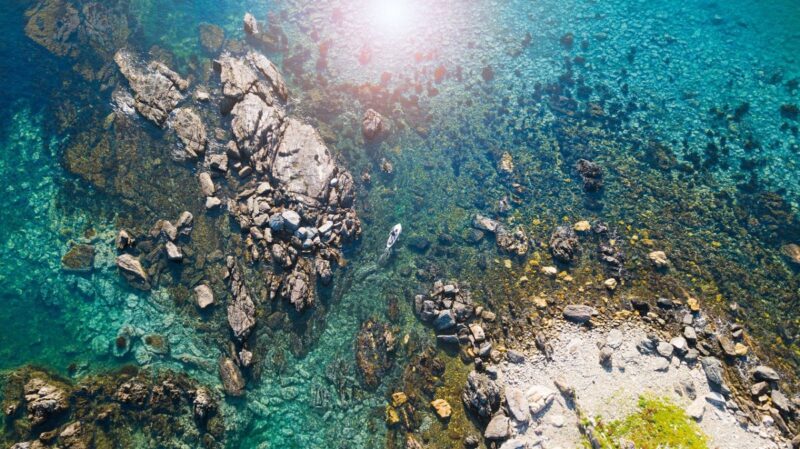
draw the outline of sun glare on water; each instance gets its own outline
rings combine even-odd
[[[369,9],[370,13],[370,18],[374,27],[376,27],[378,31],[388,33],[398,33],[406,31],[413,26],[415,9],[411,0],[371,0]]]

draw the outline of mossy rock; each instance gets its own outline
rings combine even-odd
[[[93,268],[95,251],[93,245],[83,244],[76,244],[71,247],[66,254],[62,257],[61,262],[62,268],[66,271],[70,272],[85,273],[91,272]]]

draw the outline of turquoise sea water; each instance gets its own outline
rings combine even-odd
[[[797,266],[781,254],[781,246],[800,242],[797,165],[800,64],[800,7],[792,0],[765,3],[747,0],[643,2],[398,0],[218,1],[137,0],[102,3],[97,16],[115,19],[62,55],[25,35],[30,12],[70,4],[80,10],[81,23],[91,22],[91,1],[7,1],[0,16],[0,83],[6,92],[0,104],[0,176],[3,190],[0,229],[0,370],[11,370],[30,363],[76,378],[129,364],[182,371],[220,391],[215,361],[227,346],[224,307],[203,315],[179,295],[183,279],[146,293],[130,288],[114,267],[114,236],[121,225],[147,230],[155,220],[189,209],[199,220],[196,250],[235,248],[226,219],[204,216],[198,193],[191,188],[159,193],[158,183],[193,181],[192,167],[171,162],[157,129],[140,118],[139,158],[160,159],[152,165],[117,161],[90,175],[72,163],[67,150],[87,135],[93,147],[105,132],[117,70],[110,58],[120,46],[167,59],[174,70],[204,85],[215,53],[202,47],[198,27],[204,23],[221,26],[228,42],[242,39],[241,17],[249,10],[267,27],[281,30],[288,45],[266,52],[288,78],[292,111],[312,123],[355,178],[370,171],[372,183],[359,183],[356,207],[365,229],[361,240],[345,249],[346,263],[311,315],[279,330],[259,332],[263,350],[245,398],[224,401],[229,447],[287,448],[384,447],[393,432],[384,425],[384,407],[417,349],[396,351],[391,369],[375,391],[362,387],[354,363],[355,338],[362,322],[372,317],[389,323],[416,348],[432,344],[432,334],[412,316],[413,296],[439,277],[471,281],[478,301],[514,318],[514,301],[533,293],[555,294],[569,287],[546,285],[531,272],[529,259],[551,264],[545,246],[555,225],[585,219],[610,222],[628,245],[631,293],[688,289],[724,314],[734,305],[770,357],[790,373],[800,366]],[[469,223],[476,212],[526,227],[537,253],[507,268],[492,242],[469,243]],[[572,166],[579,157],[594,159],[606,169],[606,187],[600,197],[584,195]],[[370,106],[392,121],[391,137],[377,147],[362,144],[360,116]],[[655,280],[638,263],[651,248],[638,242],[649,239],[669,251],[675,267],[667,282]],[[95,245],[95,269],[88,275],[62,271],[61,258],[75,242]],[[390,227],[399,221],[405,228],[393,258],[386,265],[377,262]],[[573,272],[581,280],[603,276],[589,248]],[[125,331],[136,335],[129,354],[114,355],[114,338]],[[169,342],[169,354],[154,353],[142,337],[162,334]],[[503,175],[497,167],[505,151],[514,159],[514,175]],[[435,416],[421,409],[420,429],[438,429]],[[780,206],[764,206],[764,192],[776,192]],[[415,238],[428,240],[430,248],[421,251],[406,244]],[[458,439],[444,439],[434,447],[461,447]],[[512,288],[523,274],[533,279],[527,286]],[[380,171],[384,158],[394,165],[391,175]],[[511,210],[497,210],[501,199],[509,199]]]

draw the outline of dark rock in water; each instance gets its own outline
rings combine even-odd
[[[230,274],[229,286],[231,294],[227,308],[227,319],[235,337],[240,341],[244,341],[250,334],[256,323],[255,318],[255,305],[250,296],[249,292],[242,275],[241,270],[231,256],[227,263]]]
[[[174,149],[171,153],[172,158],[177,161],[192,160],[205,153],[207,138],[205,126],[196,112],[190,108],[178,108],[173,112],[167,125],[175,131],[184,147]]]
[[[590,320],[593,316],[598,315],[598,311],[594,308],[590,306],[584,305],[572,305],[568,305],[564,308],[563,315],[565,319],[578,323],[584,323]]]
[[[530,247],[530,242],[523,228],[519,225],[513,232],[507,230],[503,225],[497,228],[496,239],[497,245],[504,251],[513,255],[520,257],[524,256],[528,251]]]
[[[383,116],[373,109],[368,109],[364,114],[362,121],[362,133],[366,141],[374,141],[383,137],[388,130],[385,125]]]
[[[107,442],[113,442],[114,447],[124,448],[144,445],[148,447],[223,447],[225,426],[218,412],[213,392],[193,382],[188,376],[166,370],[137,372],[135,368],[129,367],[106,374],[94,374],[78,380],[74,384],[37,368],[24,367],[9,373],[4,379],[4,406],[7,427],[3,435],[4,447],[33,448],[57,447],[75,449],[102,447]],[[149,436],[157,435],[157,442]]]
[[[61,262],[62,269],[69,272],[87,273],[92,271],[94,264],[94,255],[95,253],[93,245],[83,244],[77,244],[72,246],[68,252],[62,257]]]
[[[363,383],[368,389],[375,389],[380,383],[382,378],[391,367],[393,362],[392,354],[395,346],[395,338],[388,324],[369,319],[363,323],[356,339],[356,364]]]
[[[138,259],[129,254],[122,254],[116,258],[116,264],[123,275],[131,284],[140,289],[147,290],[150,288],[149,277]]]
[[[210,54],[216,54],[222,46],[224,42],[224,30],[220,27],[216,25],[205,23],[201,23],[198,28],[202,47]]]
[[[131,407],[142,408],[145,406],[150,395],[150,389],[144,382],[138,379],[134,379],[121,383],[114,393],[114,400]]]
[[[595,192],[600,190],[603,186],[603,172],[601,167],[595,163],[584,159],[579,159],[576,164],[576,169],[582,178],[584,185],[584,190],[587,192]]]
[[[230,396],[243,396],[246,384],[245,380],[239,368],[233,360],[227,357],[221,357],[218,362],[218,371],[225,393]]]
[[[249,35],[254,35],[259,33],[259,29],[257,21],[253,15],[249,12],[244,15],[243,21],[243,25],[245,33]]]
[[[426,251],[430,247],[431,243],[429,240],[424,237],[416,235],[413,235],[406,239],[406,244],[413,250],[421,253]]]
[[[69,406],[67,393],[60,387],[39,378],[33,378],[25,384],[24,391],[27,404],[28,418],[33,426],[38,426],[63,413],[68,410]]]
[[[434,327],[437,331],[443,331],[454,327],[456,323],[454,315],[451,310],[441,310],[433,323]]]
[[[131,88],[134,92],[134,97],[136,110],[146,118],[160,125],[164,123],[171,112],[184,97],[181,92],[188,88],[188,82],[163,64],[157,61],[153,61],[145,68],[139,66],[130,52],[124,49],[117,52],[114,59],[122,73],[128,81]]]
[[[472,413],[478,417],[480,421],[487,422],[499,408],[502,401],[502,391],[499,385],[485,374],[473,370],[469,373],[467,382],[462,393],[462,399],[467,409]]]
[[[780,380],[779,374],[773,369],[764,365],[760,365],[753,370],[753,376],[756,380],[761,381],[765,381],[776,382]]]
[[[577,236],[571,227],[565,225],[557,228],[551,236],[550,241],[550,250],[554,258],[562,262],[567,263],[571,262],[575,257],[579,249],[579,242]]]

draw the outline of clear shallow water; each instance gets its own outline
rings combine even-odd
[[[387,320],[392,297],[398,298],[399,312],[391,314],[398,333],[424,345],[431,337],[412,315],[408,298],[429,286],[421,271],[478,282],[479,301],[506,307],[494,288],[525,271],[518,263],[509,275],[491,244],[467,245],[463,237],[474,212],[493,213],[500,198],[515,197],[514,209],[503,219],[524,225],[537,242],[546,241],[552,227],[565,219],[596,218],[618,224],[627,239],[648,235],[673,249],[679,263],[675,277],[723,305],[738,301],[751,317],[769,316],[775,323],[753,331],[766,341],[781,337],[775,351],[791,365],[797,331],[797,274],[778,254],[779,245],[800,238],[791,232],[776,239],[761,239],[728,201],[716,209],[714,201],[723,191],[736,199],[738,185],[758,175],[760,191],[784,189],[783,198],[797,210],[797,121],[780,116],[780,105],[799,103],[790,81],[800,77],[800,14],[792,1],[765,6],[755,2],[525,2],[408,2],[397,23],[367,2],[192,2],[139,0],[119,6],[133,30],[126,43],[134,49],[171,52],[172,66],[182,73],[198,73],[210,57],[199,44],[197,26],[204,22],[221,26],[229,38],[239,38],[241,15],[249,10],[262,20],[271,11],[288,37],[289,51],[269,55],[281,66],[291,85],[295,110],[320,128],[355,177],[367,169],[374,176],[371,187],[362,186],[357,206],[364,222],[363,240],[348,251],[349,265],[337,274],[332,294],[317,311],[303,351],[296,351],[298,337],[289,332],[267,333],[260,378],[250,383],[246,399],[227,401],[231,447],[382,447],[388,437],[383,415],[386,396],[396,386],[408,357],[398,353],[391,372],[375,392],[362,389],[353,365],[354,339],[362,321],[372,316]],[[222,309],[207,317],[179,304],[172,289],[143,293],[130,289],[113,268],[113,237],[119,221],[147,228],[153,219],[198,204],[176,199],[167,211],[152,207],[148,216],[136,216],[111,189],[98,189],[64,169],[64,151],[86,127],[99,133],[112,91],[101,81],[83,81],[73,68],[76,60],[54,55],[24,36],[25,13],[35,2],[17,2],[3,13],[0,43],[0,80],[8,90],[0,136],[3,212],[0,228],[0,329],[0,368],[11,369],[31,362],[74,377],[129,363],[182,370],[218,388],[215,362],[224,347]],[[595,122],[578,131],[535,92],[567,73],[561,84],[582,101],[629,109],[624,121]],[[598,159],[609,171],[603,207],[586,203],[571,177],[575,157]],[[392,137],[377,150],[366,150],[358,138],[360,115],[365,107],[376,107],[396,124]],[[426,237],[434,246],[422,256],[404,245],[389,266],[376,265],[387,231],[396,221],[405,224],[403,238]],[[99,255],[92,275],[67,274],[60,269],[60,259],[72,242],[94,242]],[[141,336],[153,333],[168,337],[170,355],[152,354],[139,339],[125,358],[113,356],[113,339],[127,326]],[[679,162],[697,166],[693,174],[673,167],[664,172],[647,167],[642,146],[652,139],[669,144]],[[384,72],[392,75],[386,84],[408,100],[397,102],[352,88],[365,83],[378,85]],[[510,180],[496,172],[497,161],[504,150],[512,153],[518,174]],[[94,119],[59,127],[65,99],[73,100],[80,116]],[[738,121],[715,119],[709,109],[727,107],[726,116],[745,101],[749,111]],[[722,243],[707,259],[697,255],[694,244]],[[381,175],[378,165],[383,157],[394,162],[394,176]],[[753,274],[746,279],[731,279],[726,263]],[[570,49],[560,41],[567,32],[575,36]],[[718,157],[708,154],[709,141],[721,149]],[[327,48],[324,69],[319,64],[322,44]],[[632,285],[648,283],[634,271]],[[227,227],[224,221],[210,221],[203,226]],[[435,427],[434,420],[426,415],[423,427]],[[744,149],[747,140],[760,142],[756,148]],[[742,169],[742,159],[750,160],[755,168]],[[367,64],[358,62],[365,50],[370,54]],[[581,99],[577,86],[590,87]],[[645,250],[631,243],[632,255]],[[491,66],[491,82],[481,75]],[[678,224],[668,214],[682,214]]]

